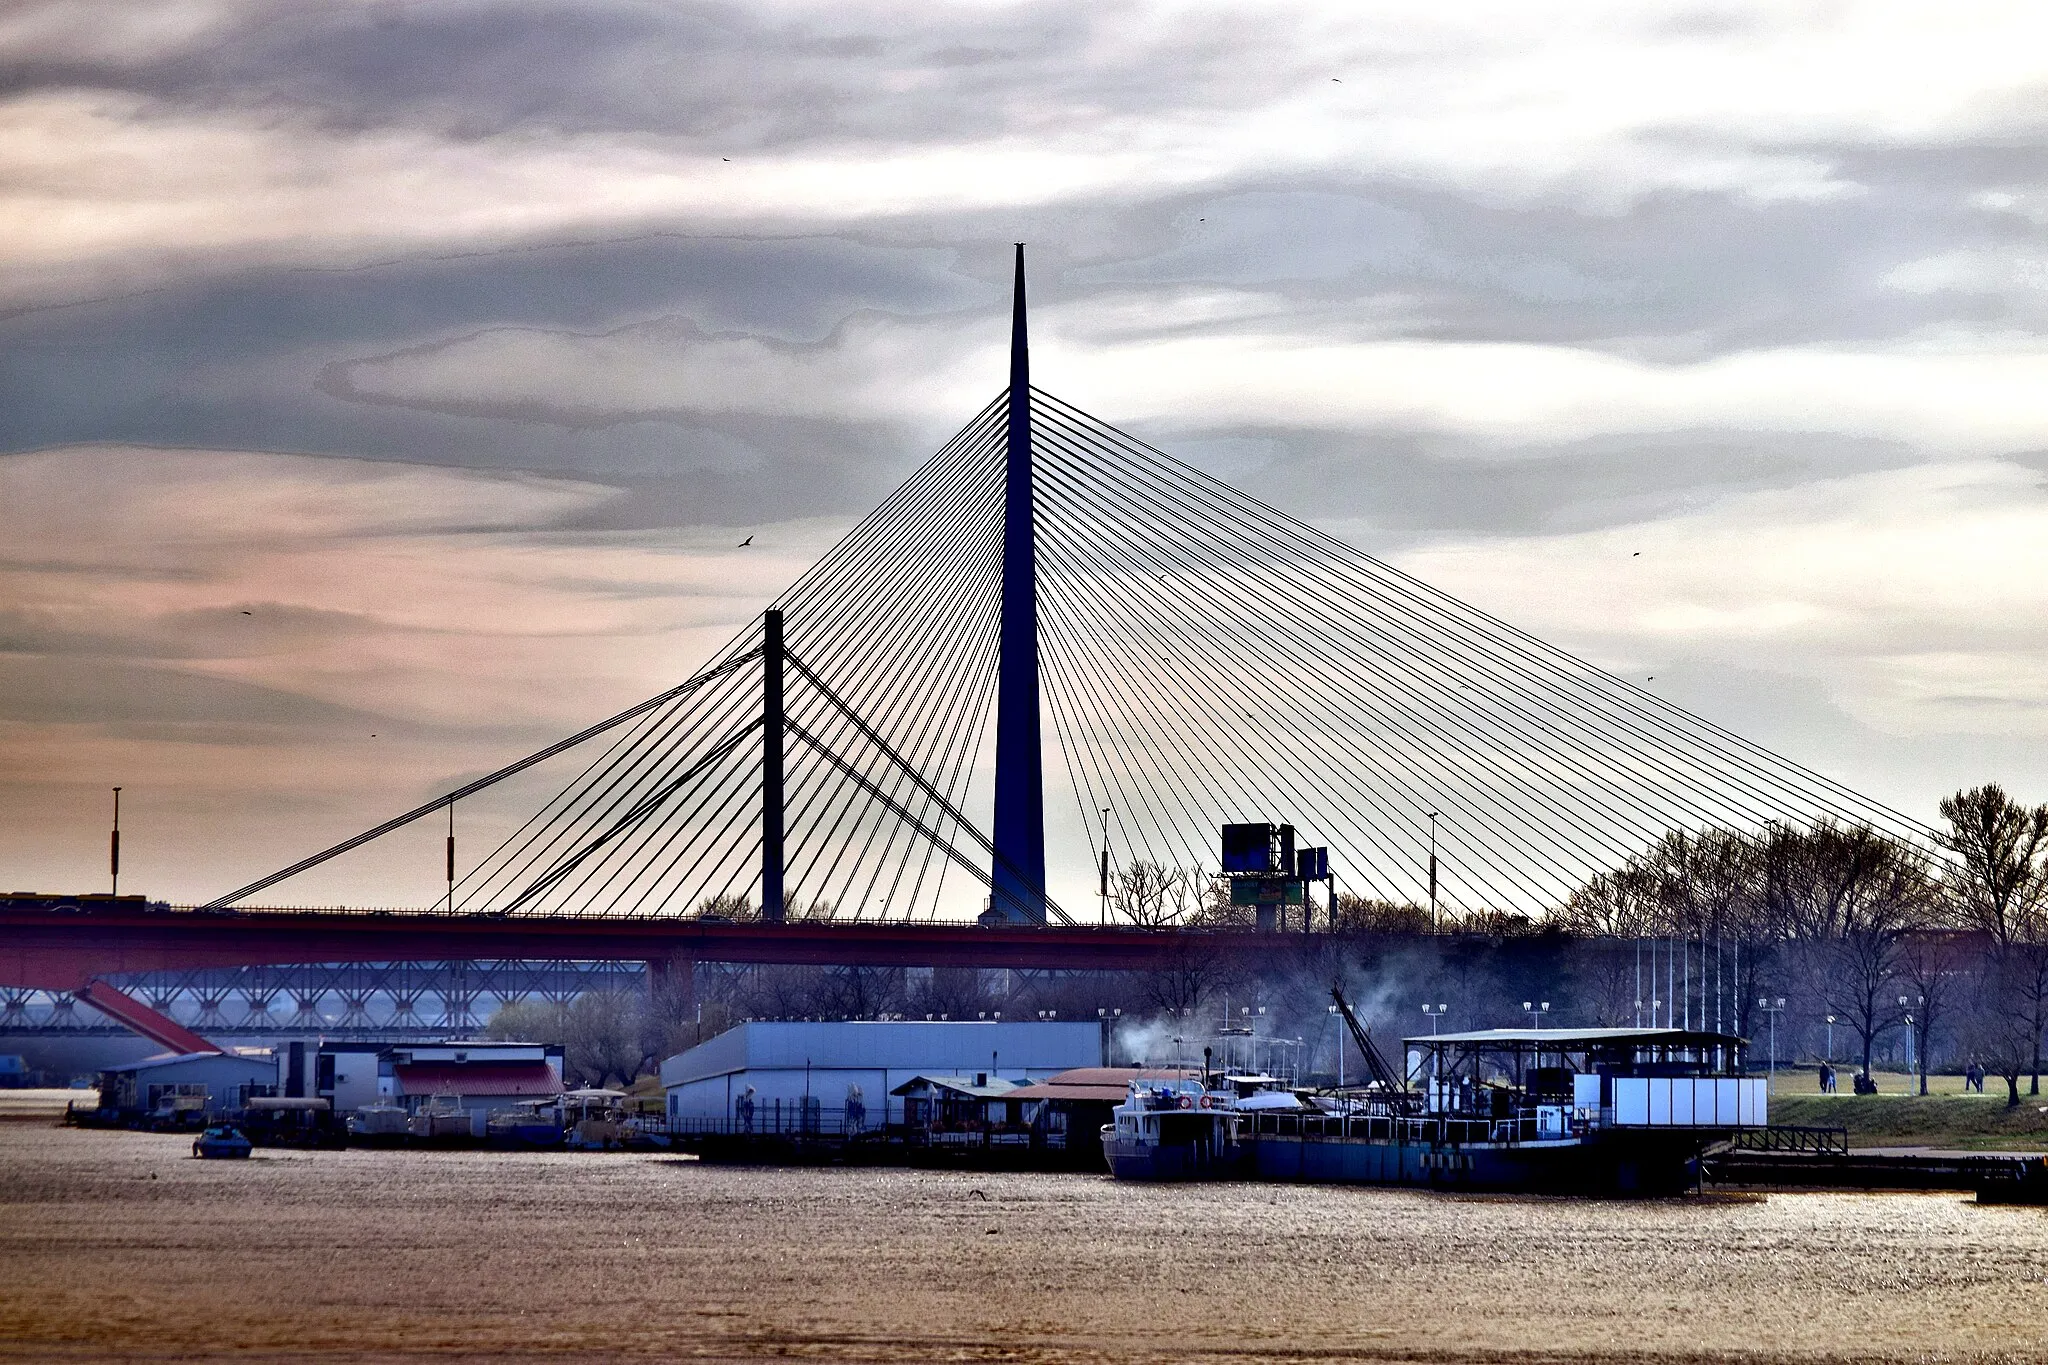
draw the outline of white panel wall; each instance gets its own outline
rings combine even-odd
[[[1724,1078],[1714,1082],[1716,1090],[1715,1121],[1720,1126],[1732,1126],[1740,1123],[1738,1094],[1740,1082],[1732,1078]]]
[[[1648,1078],[1622,1077],[1612,1081],[1616,1123],[1623,1125],[1642,1125],[1649,1123],[1649,1082]]]
[[[1695,1086],[1692,1078],[1674,1078],[1671,1082],[1671,1124],[1678,1126],[1691,1126],[1694,1122],[1694,1107]]]
[[[1671,1082],[1669,1078],[1654,1077],[1649,1079],[1649,1123],[1653,1125],[1669,1125],[1671,1121]]]

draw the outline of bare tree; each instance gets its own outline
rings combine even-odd
[[[1942,845],[1956,855],[1961,865],[1944,880],[1944,889],[1961,921],[1986,936],[1997,963],[1988,983],[1997,995],[1988,1003],[2015,1013],[2025,1024],[2031,1094],[2040,1094],[2043,1031],[2048,1031],[2048,804],[2028,808],[2014,801],[1998,784],[1988,784],[1944,798],[1939,809],[1950,827],[1936,836]]]
[[[1916,1037],[1918,1094],[1927,1095],[1932,1035],[1938,1023],[1946,1018],[1958,991],[1963,989],[1975,957],[1967,940],[1948,927],[1938,925],[1907,935],[1898,959],[1898,980],[1916,997],[1910,1018]]]
[[[1135,860],[1111,876],[1111,902],[1117,914],[1138,927],[1163,928],[1194,921],[1202,907],[1207,886],[1200,870],[1171,867],[1148,860]]]
[[[1337,930],[1341,933],[1362,934],[1428,934],[1432,928],[1429,908],[1411,903],[1398,903],[1339,892],[1336,909]]]
[[[1876,1037],[1901,1021],[1894,988],[1908,935],[1927,924],[1935,893],[1920,859],[1902,845],[1863,825],[1845,826],[1823,819],[1804,832],[1804,855],[1784,870],[1790,925],[1801,942],[1815,992],[1830,1011],[1847,1022],[1860,1041],[1863,1074],[1869,1076]]]

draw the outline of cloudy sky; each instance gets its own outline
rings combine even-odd
[[[2048,800],[2048,15],[2037,5],[1737,4],[1395,5],[407,3],[283,4],[12,4],[0,26],[0,881],[54,889],[102,882],[107,788],[123,784],[129,889],[202,900],[658,690],[692,669],[1002,386],[1009,242],[1031,242],[1037,383],[1499,614],[1924,819],[1944,791],[1991,777]],[[335,893],[415,904],[432,894],[437,832],[396,844]]]

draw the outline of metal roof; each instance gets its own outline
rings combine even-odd
[[[1548,1050],[1631,1044],[1642,1046],[1696,1046],[1739,1045],[1747,1041],[1736,1035],[1709,1031],[1667,1027],[1651,1028],[1620,1027],[1616,1028],[1506,1028],[1410,1037],[1403,1040],[1408,1046],[1476,1045],[1535,1046]]]
[[[1199,1074],[1194,1069],[1149,1069],[1129,1067],[1083,1067],[1069,1070],[1008,1092],[1007,1099],[1028,1100],[1099,1101],[1113,1104],[1120,1102],[1128,1092],[1129,1084],[1135,1079],[1171,1079]]]
[[[972,1076],[938,1076],[920,1075],[891,1090],[891,1095],[902,1096],[922,1084],[980,1099],[1006,1098],[1019,1087],[1021,1083],[998,1077],[989,1077],[985,1084],[977,1084]]]

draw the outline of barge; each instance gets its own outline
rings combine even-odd
[[[1674,1194],[1697,1186],[1702,1155],[1746,1129],[1767,1127],[1767,1079],[1743,1074],[1743,1040],[1733,1035],[1685,1028],[1497,1029],[1406,1039],[1407,1071],[1393,1075],[1346,1006],[1344,1010],[1376,1079],[1360,1090],[1321,1092],[1269,1089],[1245,1094],[1215,1078],[1134,1081],[1103,1136],[1111,1173],[1124,1180],[1243,1179],[1396,1185],[1453,1190],[1625,1196]]]

